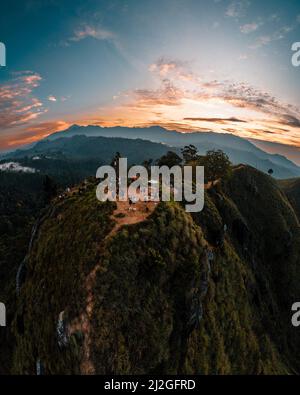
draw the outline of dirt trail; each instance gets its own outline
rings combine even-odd
[[[132,225],[146,220],[149,215],[153,212],[157,204],[156,202],[144,202],[140,201],[134,204],[130,205],[128,201],[122,202],[117,202],[117,209],[113,213],[112,219],[116,222],[114,227],[107,237],[108,238],[115,234],[122,226],[127,225]]]
[[[97,273],[101,269],[101,265],[99,262],[89,274],[86,279],[85,285],[87,293],[85,311],[75,320],[68,326],[68,330],[69,336],[76,331],[80,331],[84,333],[83,356],[80,369],[82,374],[89,375],[95,374],[95,369],[91,357],[92,352],[91,325],[95,301],[94,298],[94,292]],[[116,209],[110,218],[115,222],[115,225],[108,235],[107,235],[102,243],[106,243],[122,226],[135,224],[144,221],[154,210],[157,204],[153,202],[140,202],[130,205],[128,201],[124,202],[119,202],[118,200]]]
[[[68,329],[69,335],[77,331],[81,331],[84,335],[83,356],[80,369],[82,374],[88,375],[95,374],[95,369],[91,357],[92,352],[91,325],[95,301],[94,298],[94,292],[97,273],[101,269],[101,265],[99,262],[87,276],[85,285],[87,293],[86,304],[86,309],[80,316],[69,325]],[[145,221],[155,209],[158,203],[150,201],[139,201],[134,204],[130,204],[128,200],[123,202],[117,201],[117,207],[112,214],[111,218],[115,223],[114,227],[105,238],[103,241],[103,245],[113,236],[115,235],[122,226],[136,224]],[[216,181],[205,184],[205,190],[209,190],[221,180],[216,180]],[[237,170],[244,166],[241,166],[233,170]]]

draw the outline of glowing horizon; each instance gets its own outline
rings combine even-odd
[[[211,131],[218,133],[230,133],[244,138],[273,143],[277,153],[283,153],[282,145],[300,148],[300,69],[291,65],[291,43],[300,40],[300,8],[296,1],[291,1],[288,6],[281,0],[262,2],[246,0],[189,1],[184,3],[179,0],[161,0],[159,7],[151,7],[150,3],[133,1],[128,4],[118,0],[111,1],[109,7],[106,1],[92,1],[88,3],[76,0],[72,11],[64,1],[27,1],[17,10],[5,5],[0,20],[3,31],[1,38],[8,50],[7,68],[0,68],[0,150],[7,150],[34,142],[54,132],[65,130],[72,124],[87,125],[143,127],[155,125],[182,132]],[[26,19],[27,29],[20,32],[17,23],[19,17]],[[22,33],[24,46],[20,47],[19,39]],[[10,29],[4,21],[10,20]]]

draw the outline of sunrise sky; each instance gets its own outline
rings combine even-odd
[[[300,67],[293,67],[291,45],[300,40],[300,0],[258,0],[103,0],[65,1],[61,0],[19,1],[12,0],[1,5],[0,20],[0,41],[5,43],[7,51],[7,67],[0,69],[0,150],[7,150],[29,143],[72,124],[124,125],[133,126],[160,125],[170,129],[227,132],[250,138],[300,147]],[[275,152],[285,152],[280,144],[273,144]]]

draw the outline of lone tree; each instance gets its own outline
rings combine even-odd
[[[231,172],[231,163],[227,155],[221,150],[211,150],[206,152],[206,156],[204,161],[205,175],[207,180],[213,182],[221,178],[226,178],[230,176]]]
[[[195,162],[197,161],[199,157],[197,148],[193,145],[191,144],[189,145],[184,147],[181,151],[185,164],[187,164],[191,162]]]
[[[271,167],[268,171],[268,173],[271,177],[272,176],[274,172],[272,168]]]
[[[172,151],[168,151],[168,152],[159,159],[158,158],[157,165],[160,166],[166,166],[170,168],[177,165],[180,166],[182,162],[182,159],[176,153]]]

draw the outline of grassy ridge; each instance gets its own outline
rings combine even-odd
[[[176,203],[162,203],[145,222],[122,228],[112,237],[106,238],[113,226],[110,216],[114,205],[98,203],[95,197],[95,186],[91,185],[82,193],[55,203],[50,217],[42,224],[30,258],[29,274],[21,293],[15,325],[17,344],[13,370],[18,373],[34,373],[36,360],[41,359],[46,373],[80,373],[85,342],[80,333],[73,334],[67,347],[62,349],[58,347],[56,328],[59,312],[65,311],[69,323],[79,317],[86,306],[86,278],[93,268],[98,265],[93,292],[94,302],[91,320],[91,361],[96,373],[129,374],[158,373],[235,374],[283,374],[299,371],[299,336],[290,324],[290,306],[300,295],[299,274],[300,241],[298,220],[287,198],[272,179],[253,169],[247,167],[239,169],[225,185],[219,184],[208,192],[204,211],[192,216],[188,214]],[[208,251],[213,251],[212,261],[208,263]]]
[[[283,191],[285,192],[288,197],[298,216],[300,222],[300,181],[299,177],[294,179],[288,180],[279,180],[278,182]]]

